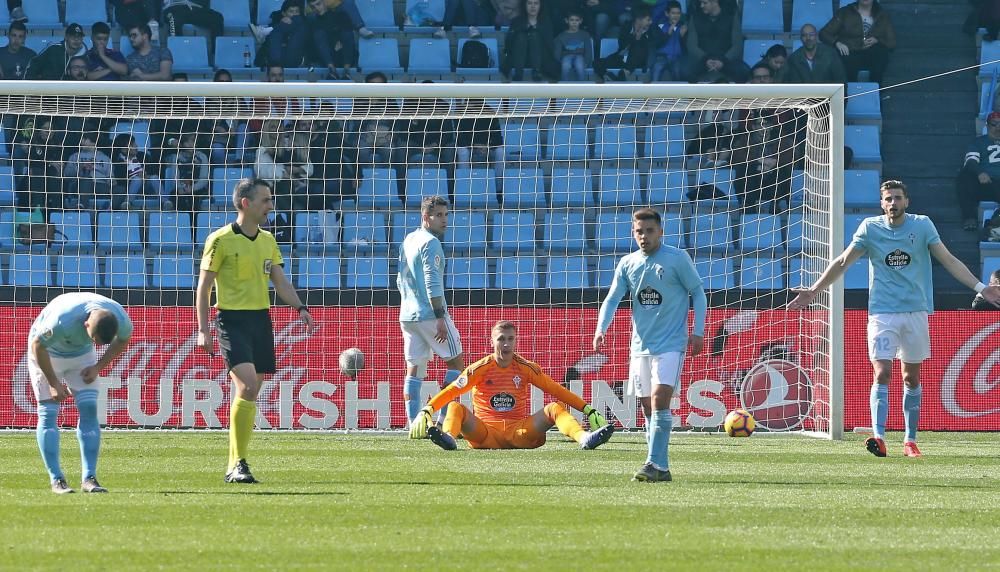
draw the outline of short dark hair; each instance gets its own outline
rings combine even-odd
[[[100,144],[100,135],[96,132],[91,132],[89,131],[82,134],[80,141],[86,140],[90,140],[96,144]],[[72,62],[72,58],[70,61]]]
[[[421,214],[428,214],[435,208],[441,206],[448,208],[450,205],[449,201],[444,197],[437,195],[422,197],[420,209]]]
[[[220,77],[224,75],[229,77],[232,81],[232,73],[228,69],[220,68],[215,71],[213,78],[213,81],[218,82]]]
[[[994,281],[1000,281],[1000,268],[998,268],[991,273],[991,282]]]
[[[235,186],[233,193],[233,203],[237,210],[242,210],[242,199],[254,200],[256,194],[257,187],[262,186],[272,191],[272,184],[265,179],[257,178],[248,178],[241,179]]]
[[[758,63],[754,65],[751,69],[751,77],[753,77],[753,73],[754,71],[762,69],[767,71],[769,76],[773,76],[771,69],[766,63],[762,62],[758,62]]]
[[[764,55],[765,58],[771,58],[779,56],[786,57],[788,55],[786,47],[782,44],[774,44],[768,48]]]
[[[364,83],[371,83],[378,79],[384,82],[388,82],[388,78],[385,73],[379,71],[375,71],[366,75],[364,78]]]
[[[134,29],[138,30],[139,33],[147,36],[152,38],[152,33],[151,29],[147,23],[137,23],[130,27],[128,31],[130,32]]]
[[[498,320],[491,329],[491,331],[495,331],[512,330],[517,331],[517,327],[515,323],[511,321],[507,320]]]
[[[281,5],[280,11],[283,12],[289,8],[293,7],[297,7],[303,10],[304,6],[303,0],[284,0]]]
[[[104,21],[98,21],[93,24],[91,28],[91,36],[98,34],[110,34],[111,30],[110,26]]]
[[[95,325],[97,341],[102,344],[107,344],[114,340],[117,334],[119,327],[119,323],[117,318],[111,311],[105,311],[98,319]]]
[[[657,211],[651,208],[642,208],[635,211],[632,216],[633,221],[641,221],[652,220],[656,222],[657,226],[662,226],[661,217]]]
[[[882,183],[880,187],[880,198],[883,192],[890,190],[897,189],[902,191],[904,197],[908,198],[908,193],[906,185],[902,181],[893,179],[895,180],[888,180]]]
[[[669,12],[671,9],[676,8],[679,10],[683,11],[683,8],[678,0],[669,0],[665,6],[665,12]]]
[[[15,21],[10,23],[8,30],[8,36],[11,31],[18,30],[27,33],[27,28],[23,21]]]
[[[633,21],[644,18],[653,17],[648,6],[640,5],[635,7],[632,11],[632,15]]]
[[[189,80],[189,76],[187,73],[183,72],[176,72],[172,74],[172,80],[176,81],[178,80],[182,80],[186,81]]]
[[[567,19],[574,16],[583,19],[583,15],[582,10],[574,7],[566,9],[565,18]]]

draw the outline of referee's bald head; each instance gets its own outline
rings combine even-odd
[[[259,188],[263,187],[273,191],[271,183],[264,179],[258,178],[244,178],[237,183],[234,189],[233,196],[233,203],[236,209],[242,211],[242,200],[245,198],[251,201],[255,198]]]

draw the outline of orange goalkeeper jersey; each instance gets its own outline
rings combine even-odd
[[[583,399],[556,382],[541,370],[540,366],[516,354],[508,367],[500,367],[492,354],[468,366],[458,379],[447,386],[431,399],[430,406],[436,411],[462,394],[472,391],[473,412],[476,417],[485,422],[512,421],[524,419],[531,415],[531,385],[580,411],[586,405]]]

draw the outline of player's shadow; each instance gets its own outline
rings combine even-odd
[[[202,495],[209,494],[214,495],[218,494],[231,495],[248,495],[271,496],[317,496],[340,495],[349,495],[350,493],[339,491],[284,491],[262,490],[256,490],[247,488],[237,490],[215,491],[206,490],[192,491],[155,491],[156,493],[166,495]]]

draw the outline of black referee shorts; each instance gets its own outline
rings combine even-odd
[[[220,310],[217,315],[217,324],[219,335],[219,345],[230,369],[242,363],[253,363],[258,374],[273,374],[276,370],[276,363],[273,328],[268,310]]]

